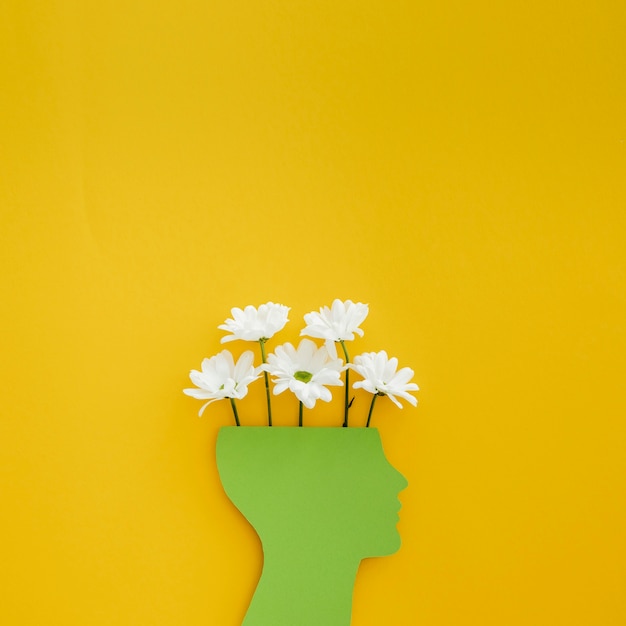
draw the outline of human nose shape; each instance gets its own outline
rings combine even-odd
[[[397,476],[398,488],[398,492],[402,491],[409,485],[408,481],[405,476],[398,471],[396,469]]]
[[[389,463],[388,465],[394,486],[398,493],[404,490],[408,485],[408,481],[404,475],[392,465]]]

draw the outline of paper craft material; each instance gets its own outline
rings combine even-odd
[[[219,432],[216,451],[218,471],[226,494],[254,528],[262,542],[264,561],[262,574],[242,626],[346,626],[350,625],[353,587],[359,564],[363,558],[390,555],[399,549],[401,541],[396,527],[400,505],[397,494],[407,486],[407,481],[386,459],[377,428],[222,427]]]

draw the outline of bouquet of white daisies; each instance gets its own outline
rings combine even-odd
[[[343,427],[348,427],[350,372],[354,371],[361,378],[352,383],[353,390],[360,388],[372,394],[366,425],[369,428],[375,401],[380,396],[386,396],[401,409],[400,398],[415,406],[418,401],[410,392],[419,390],[417,384],[410,382],[415,372],[408,367],[398,368],[398,360],[394,357],[389,358],[385,351],[362,353],[351,361],[345,343],[354,339],[355,334],[363,337],[363,331],[360,327],[369,313],[369,305],[335,299],[331,307],[325,306],[304,316],[305,326],[299,334],[304,337],[296,347],[289,342],[277,346],[272,353],[266,354],[266,343],[287,325],[290,308],[284,305],[268,302],[257,307],[231,308],[231,317],[217,328],[229,333],[221,339],[222,343],[238,340],[257,342],[260,347],[261,365],[254,366],[254,353],[250,350],[243,352],[236,362],[231,352],[226,349],[215,355],[202,361],[201,370],[192,370],[189,376],[196,388],[183,389],[185,394],[200,400],[207,400],[199,410],[200,417],[208,405],[218,400],[229,398],[236,425],[241,426],[236,401],[247,396],[249,384],[264,378],[267,404],[268,426],[272,426],[271,385],[275,396],[289,389],[298,399],[298,424],[303,426],[303,407],[313,409],[318,399],[328,403],[332,398],[330,387],[345,386]],[[337,343],[341,346],[342,358],[337,353]],[[311,338],[325,341],[319,346]]]

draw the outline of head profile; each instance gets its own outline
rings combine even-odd
[[[373,428],[336,428],[248,427],[242,428],[226,427],[221,429],[217,444],[217,461],[220,477],[227,495],[256,530],[266,551],[270,548],[297,550],[329,551],[344,558],[358,559],[392,554],[400,548],[400,538],[396,527],[400,505],[397,494],[407,486],[407,481],[389,462],[385,456],[378,431]]]

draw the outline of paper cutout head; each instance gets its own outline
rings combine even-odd
[[[264,570],[245,624],[280,626],[284,624],[349,624],[352,590],[358,565],[363,558],[390,555],[400,548],[400,538],[396,527],[400,505],[397,495],[408,482],[386,459],[378,431],[373,428],[307,428],[225,427],[220,430],[217,443],[217,464],[223,486],[228,496],[256,530],[263,544]]]

